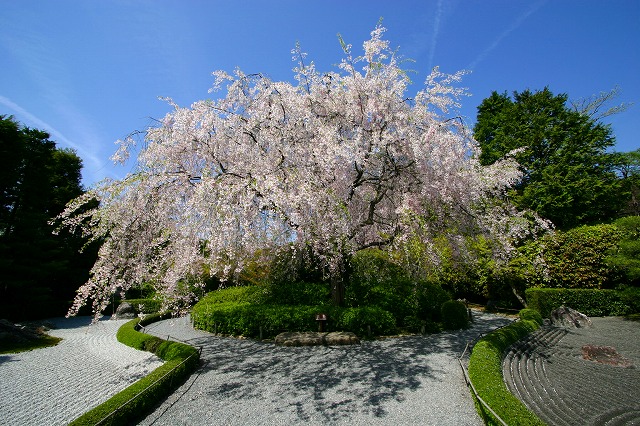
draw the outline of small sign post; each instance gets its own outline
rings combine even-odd
[[[319,313],[317,314],[316,315],[316,320],[318,323],[318,331],[321,332],[325,332],[325,325],[327,321],[327,315],[323,313]]]

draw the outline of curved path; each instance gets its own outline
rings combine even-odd
[[[503,369],[505,380],[510,390],[544,421],[551,425],[581,425],[606,426],[640,425],[640,323],[614,317],[592,318],[593,327],[572,329],[545,326],[510,348],[503,362]],[[583,346],[614,348],[621,357],[612,357],[610,352],[600,350],[599,362],[583,358]],[[595,358],[591,352],[586,358]]]
[[[63,339],[58,345],[21,353],[0,355],[0,425],[20,426],[25,425],[66,425],[85,412],[98,405],[161,365],[162,361],[151,353],[136,350],[118,342],[116,336],[117,329],[128,320],[101,321],[92,326],[90,317],[60,318],[49,320],[57,327],[48,333]]]
[[[170,336],[203,348],[203,366],[182,386],[140,424],[147,425],[287,425],[291,424],[328,425],[389,425],[483,425],[477,414],[457,360],[468,342],[483,334],[510,322],[510,318],[475,312],[476,321],[471,329],[457,332],[366,341],[359,345],[336,347],[277,347],[272,343],[219,337],[191,328],[187,318],[162,321],[148,326],[145,332],[165,338]]]

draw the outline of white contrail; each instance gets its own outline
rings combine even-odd
[[[526,11],[511,23],[511,25],[497,37],[489,47],[488,47],[475,58],[467,68],[470,70],[474,70],[477,65],[490,53],[500,44],[502,40],[519,27],[527,18],[541,7],[547,0],[541,0],[533,5]]]
[[[433,30],[432,32],[430,48],[428,61],[429,67],[432,67],[435,55],[440,28],[440,24],[443,12],[443,0],[438,0],[435,18],[434,19]]]
[[[51,136],[53,140],[73,149],[80,155],[90,161],[94,168],[100,168],[103,163],[98,157],[88,151],[82,146],[70,140],[59,131],[49,124],[39,118],[4,96],[0,95],[0,105],[2,105],[18,114],[20,118],[26,121],[31,125],[38,129],[47,131]]]

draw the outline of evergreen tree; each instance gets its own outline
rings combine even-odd
[[[495,92],[478,106],[477,123],[474,128],[474,136],[481,146],[480,162],[489,165],[517,150],[513,154],[520,165],[523,175],[513,194],[513,199],[518,207],[531,209],[551,221],[559,228],[566,229],[579,225],[610,220],[620,211],[622,202],[620,182],[615,173],[613,159],[606,150],[614,145],[615,141],[610,127],[598,122],[588,115],[567,107],[567,94],[554,95],[546,88],[541,91],[533,92],[526,90],[520,93],[514,92],[513,97]]]
[[[10,117],[0,116],[0,300],[3,316],[18,319],[37,316],[63,315],[68,301],[73,298],[74,290],[88,276],[91,254],[78,256],[77,252],[82,243],[81,239],[68,233],[52,235],[53,227],[48,222],[63,210],[67,202],[83,193],[80,182],[82,162],[73,150],[56,148],[46,132],[21,126]]]

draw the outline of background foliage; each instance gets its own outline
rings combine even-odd
[[[10,117],[0,116],[0,309],[5,317],[17,320],[65,315],[77,288],[88,279],[88,272],[95,259],[96,247],[87,249],[84,254],[77,254],[86,241],[79,236],[68,232],[52,235],[54,227],[48,222],[63,210],[67,202],[83,193],[83,189],[80,183],[82,162],[73,150],[59,149],[44,131],[22,127]]]

